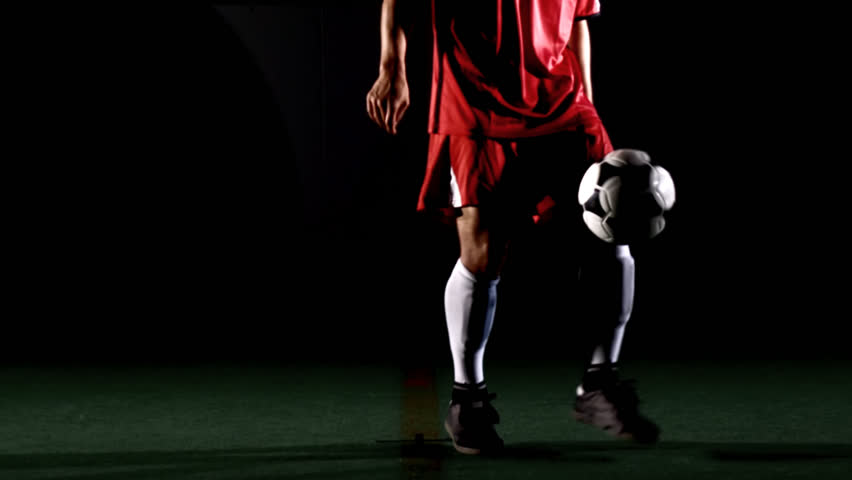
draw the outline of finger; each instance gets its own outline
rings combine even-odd
[[[376,115],[377,115],[376,100],[372,97],[368,95],[367,104],[368,113],[371,119],[374,123],[378,123]]]
[[[401,120],[409,105],[409,102],[405,102],[400,105],[400,107],[396,110],[393,122],[393,128],[395,134],[397,131],[397,126]]]
[[[366,111],[368,115],[371,119],[373,119],[372,108],[371,104],[372,104],[371,98],[369,94],[366,97]]]
[[[381,127],[385,130],[387,130],[385,119],[385,109],[382,101],[378,101],[376,104],[376,110],[377,116],[376,121],[379,125]]]
[[[373,123],[379,123],[377,120],[377,111],[376,107],[375,102],[372,98],[368,98],[367,106],[368,112],[368,114]]]
[[[396,109],[393,103],[389,103],[388,107],[385,113],[384,121],[386,130],[391,134],[395,134],[394,124],[395,114]]]
[[[374,98],[371,103],[372,107],[372,118],[374,122],[378,127],[383,128],[382,115],[381,111],[380,102]]]

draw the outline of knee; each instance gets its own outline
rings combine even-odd
[[[457,222],[461,260],[466,269],[478,277],[493,279],[499,276],[507,253],[508,243],[503,235],[493,227],[489,229],[488,222],[484,222],[477,209],[469,209]]]
[[[493,278],[499,275],[499,259],[496,258],[492,247],[487,240],[479,240],[471,239],[467,241],[462,240],[460,254],[463,265],[473,274],[478,277]]]
[[[632,313],[635,282],[635,262],[628,246],[600,245],[588,251],[584,264],[580,272],[580,284],[586,301],[595,314],[610,319],[620,325],[626,324]]]
[[[628,245],[614,245],[601,242],[597,242],[584,248],[584,257],[581,265],[581,269],[591,273],[593,277],[602,277],[606,279],[612,278],[615,275],[619,276],[632,275],[635,268],[635,262]]]
[[[632,272],[635,267],[635,261],[627,245],[615,245],[615,257],[617,261],[620,265],[623,270]]]
[[[616,248],[615,256],[621,267],[621,296],[619,322],[621,324],[626,324],[632,314],[635,278],[635,261],[627,245],[618,245]]]

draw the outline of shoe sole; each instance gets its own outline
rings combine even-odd
[[[659,431],[648,435],[648,437],[638,438],[633,433],[627,432],[614,433],[612,429],[603,428],[586,419],[588,417],[573,409],[573,415],[576,421],[585,424],[593,426],[611,436],[624,440],[645,444],[652,444],[658,442]]]
[[[478,455],[482,453],[482,450],[474,448],[462,446],[457,444],[454,436],[448,423],[445,420],[444,425],[445,429],[450,436],[455,450],[461,453],[469,455]]]
[[[573,410],[573,416],[575,420],[581,423],[585,424],[590,425],[607,434],[614,437],[625,440],[635,440],[633,435],[629,433],[623,432],[619,433],[615,433],[612,428],[605,428],[595,424],[587,419],[587,415],[582,414],[576,410]]]

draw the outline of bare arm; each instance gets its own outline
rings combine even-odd
[[[381,20],[381,53],[380,70],[399,69],[404,75],[405,69],[406,39],[404,30],[400,21],[400,9],[398,0],[384,0],[382,7]]]
[[[575,52],[579,62],[582,78],[582,83],[587,97],[593,104],[593,94],[591,76],[591,42],[589,29],[587,20],[580,20],[575,23],[568,45],[571,50]]]
[[[390,134],[397,134],[397,126],[408,106],[410,101],[405,69],[406,35],[401,20],[401,10],[398,0],[384,0],[382,7],[381,22],[381,53],[378,78],[367,95],[367,112],[371,119]]]

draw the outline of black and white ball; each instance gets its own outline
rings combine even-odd
[[[619,149],[610,153],[602,161],[592,164],[587,170],[579,186],[578,199],[583,208],[583,219],[588,228],[598,237],[609,243],[627,244],[656,237],[665,227],[664,212],[671,209],[675,201],[675,188],[671,175],[664,168],[652,164],[650,157],[646,152],[632,149]]]

